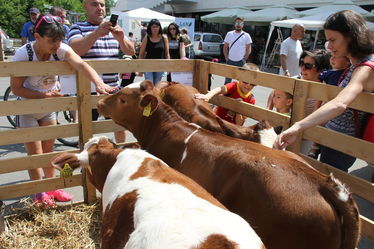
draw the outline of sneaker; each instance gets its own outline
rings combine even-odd
[[[50,207],[54,207],[58,206],[56,204],[50,197],[47,193],[43,192],[35,194],[34,199],[34,204],[38,207],[44,207],[48,208]]]
[[[57,189],[57,190],[47,192],[47,193],[50,197],[51,198],[56,200],[57,201],[62,202],[66,202],[71,201],[73,197],[68,193],[61,189]]]
[[[308,152],[308,156],[315,159],[318,159],[318,157],[321,152],[321,150],[319,148],[315,149],[314,148],[312,149]]]

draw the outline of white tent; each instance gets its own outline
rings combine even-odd
[[[323,28],[326,19],[332,14],[336,12],[337,11],[331,11],[329,12],[321,13],[317,15],[309,16],[307,16],[300,18],[286,20],[276,21],[271,22],[270,30],[269,33],[265,48],[264,56],[263,57],[261,67],[263,68],[265,64],[266,53],[270,40],[271,35],[275,27],[278,27],[291,28],[296,24],[303,24],[306,30],[315,30],[317,33],[315,37],[314,46],[314,48],[317,41],[318,35],[318,34]],[[370,22],[366,22],[367,26],[372,30],[374,30],[374,23]]]
[[[175,17],[145,8],[140,8],[125,12],[112,12],[119,15],[119,24],[126,33],[131,32],[135,35],[133,36],[139,40],[140,40],[140,36],[141,24],[144,22],[148,23],[152,19],[158,19],[160,22],[162,27],[164,27],[175,21]]]
[[[217,23],[228,24],[233,24],[234,20],[238,17],[242,17],[248,14],[254,12],[249,9],[242,7],[238,6],[234,6],[229,8],[218,11],[207,15],[201,16],[201,20],[205,22]]]
[[[300,17],[300,15],[298,11],[294,8],[289,6],[283,5],[275,5],[275,6],[268,8],[263,9],[246,14],[244,14],[245,21],[249,23],[249,24],[256,23],[270,23],[271,21],[288,19],[292,18],[296,18]]]
[[[306,16],[317,15],[321,13],[333,13],[344,10],[352,10],[371,20],[374,18],[374,15],[368,11],[355,4],[350,0],[338,0],[330,4],[311,9],[303,11],[300,12],[301,16]]]

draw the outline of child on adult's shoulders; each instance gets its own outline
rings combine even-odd
[[[253,94],[251,91],[256,85],[245,81],[233,81],[223,86],[215,88],[206,94],[195,94],[195,98],[204,100],[209,101],[213,97],[219,94],[242,101],[252,104],[255,104],[255,99]],[[215,109],[215,113],[221,118],[229,122],[242,126],[246,118],[246,117],[240,114],[224,108],[219,106]],[[243,66],[243,68],[251,70],[259,71],[259,67],[252,63],[248,63]]]
[[[350,62],[347,56],[331,56],[330,58],[330,62],[332,69],[323,72],[320,77],[322,82],[326,83],[326,84],[338,86],[339,80],[344,71],[350,66]]]

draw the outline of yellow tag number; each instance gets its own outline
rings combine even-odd
[[[68,163],[65,163],[63,168],[60,173],[60,177],[62,178],[66,178],[72,176],[73,174],[73,170]]]
[[[148,104],[148,105],[144,107],[143,114],[143,116],[148,117],[151,115],[151,103]]]

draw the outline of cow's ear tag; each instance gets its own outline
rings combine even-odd
[[[151,103],[148,104],[148,105],[144,107],[143,114],[143,116],[148,117],[151,115]]]
[[[60,173],[60,177],[62,178],[66,178],[72,176],[73,174],[73,170],[68,163],[65,163],[63,168]]]

